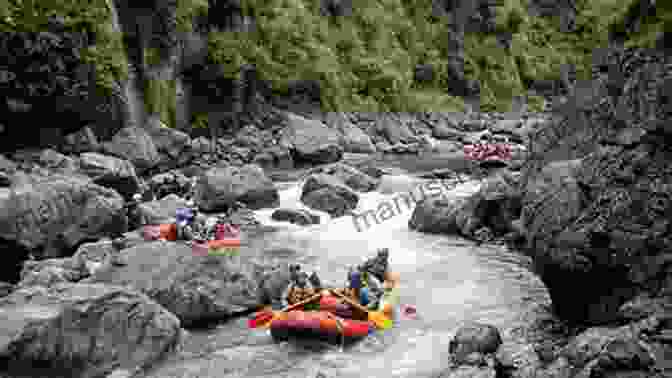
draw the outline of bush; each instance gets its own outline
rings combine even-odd
[[[115,87],[115,83],[128,77],[127,65],[120,33],[114,31],[111,22],[111,13],[105,0],[74,1],[70,0],[40,2],[38,7],[32,1],[30,6],[18,0],[0,0],[0,32],[5,43],[9,40],[23,40],[24,46],[12,45],[6,52],[16,58],[9,68],[17,75],[16,86],[9,88],[5,87],[8,95],[28,96],[75,95],[87,96],[87,78],[78,77],[74,71],[77,63],[91,63],[95,70],[95,79],[98,87],[109,92]],[[37,75],[27,74],[26,66],[42,65],[36,71],[42,73]],[[34,61],[27,64],[20,62],[21,57],[30,57]]]

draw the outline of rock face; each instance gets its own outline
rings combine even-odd
[[[0,237],[6,240],[12,241],[29,250],[47,247],[71,248],[88,239],[97,239],[116,231],[124,231],[125,216],[122,212],[123,200],[119,194],[110,189],[104,188],[87,180],[69,177],[48,177],[26,176],[26,180],[13,187],[9,197],[0,203]]]
[[[196,187],[195,200],[201,210],[212,212],[232,206],[236,201],[240,201],[252,209],[258,209],[266,207],[276,207],[279,203],[279,194],[273,183],[259,166],[253,165],[247,165],[239,167],[214,168],[206,172],[200,177]]]
[[[344,113],[327,113],[325,121],[326,125],[331,128],[339,131],[342,135],[342,139],[341,143],[344,149],[344,152],[351,153],[373,153],[377,151],[371,139],[364,131],[352,123]]]
[[[136,193],[141,192],[141,183],[136,173],[135,168],[129,161],[102,154],[90,152],[80,154],[80,170],[89,177],[92,178],[93,182],[104,187],[112,188],[121,194],[128,200]]]
[[[333,217],[340,217],[355,209],[359,200],[359,196],[339,180],[335,177],[323,174],[316,174],[308,177],[303,186],[302,193],[300,201],[311,208],[329,213]]]
[[[353,167],[342,163],[337,163],[313,169],[312,172],[318,174],[324,174],[332,176],[336,178],[353,190],[361,192],[369,192],[374,190],[379,186],[380,181]]]
[[[159,153],[155,144],[151,136],[143,129],[136,127],[127,127],[122,129],[114,136],[112,140],[103,144],[103,148],[106,153],[125,159],[133,163],[136,169],[141,172],[154,167],[159,163],[160,159]]]
[[[36,287],[18,290],[0,300],[0,322],[2,329],[0,336],[0,358],[5,361],[6,372],[11,376],[22,375],[31,372],[36,376],[101,377],[118,368],[134,371],[138,368],[147,367],[177,346],[182,335],[179,320],[145,295],[119,287],[101,285],[61,284],[50,288]],[[44,365],[43,361],[49,361],[49,366]]]
[[[203,256],[195,254],[189,246],[179,243],[158,241],[142,244],[122,251],[120,256],[126,264],[122,266],[112,266],[108,269],[98,271],[85,282],[127,285],[146,294],[178,317],[183,325],[187,326],[206,321],[220,320],[234,314],[259,307],[262,303],[257,284],[252,278],[252,267],[243,263],[238,263],[226,256]]]
[[[438,197],[428,198],[420,202],[415,209],[409,222],[409,228],[422,232],[460,235],[486,241],[496,236],[501,236],[513,230],[512,222],[520,216],[521,204],[521,198],[514,186],[513,179],[507,175],[500,175],[486,180],[477,192],[464,198],[445,199]]]
[[[305,162],[316,163],[332,163],[341,159],[343,154],[343,148],[340,143],[341,139],[337,131],[329,128],[323,123],[317,120],[308,119],[294,114],[288,114],[288,125],[283,131],[282,142],[293,150],[297,159]]]

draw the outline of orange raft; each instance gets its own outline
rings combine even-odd
[[[336,297],[325,295],[320,298],[320,309],[316,311],[296,310],[284,313],[280,313],[271,321],[270,330],[273,339],[277,341],[283,341],[291,339],[316,339],[333,343],[350,343],[364,338],[375,330],[375,326],[367,320],[367,314],[358,312],[349,306],[340,302]]]

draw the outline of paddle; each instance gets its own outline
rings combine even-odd
[[[290,311],[303,306],[318,299],[322,297],[322,293],[318,293],[311,297],[286,307],[278,312],[270,310],[261,311],[255,314],[255,317],[249,320],[248,323],[249,328],[255,328],[264,327],[270,324],[270,323],[277,314],[284,312]]]
[[[365,312],[368,316],[368,320],[374,323],[378,329],[387,329],[393,326],[392,320],[382,313],[377,311],[371,311],[355,301],[345,295],[339,293],[331,289],[331,293],[343,299],[348,303],[359,310]]]

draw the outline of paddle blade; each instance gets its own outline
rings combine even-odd
[[[258,312],[253,318],[248,320],[248,328],[256,328],[263,327],[269,324],[274,317],[274,313],[270,311]]]
[[[369,312],[369,317],[368,315],[369,320],[375,324],[378,329],[387,329],[392,328],[393,324],[392,320],[382,313],[378,312]]]

